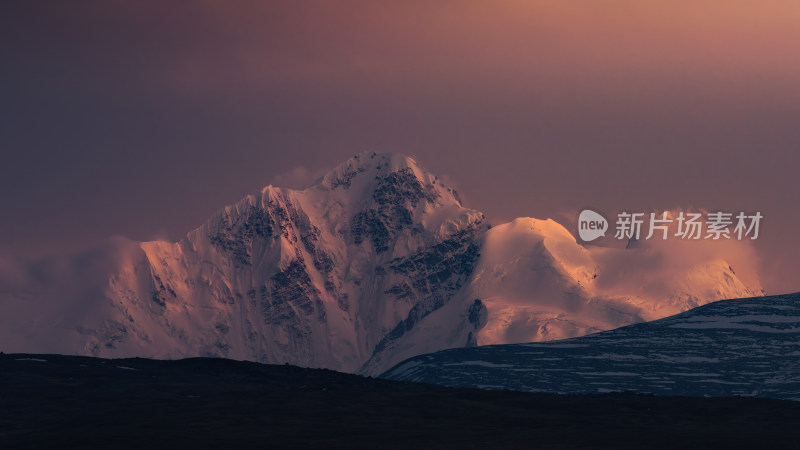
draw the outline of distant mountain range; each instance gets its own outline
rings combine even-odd
[[[649,274],[645,284],[634,274],[622,278],[608,262],[648,251],[644,249],[584,248],[556,221],[522,218],[492,228],[482,213],[465,207],[456,191],[408,157],[398,154],[359,153],[303,191],[270,186],[223,209],[178,242],[135,242],[119,239],[68,257],[54,258],[31,265],[5,266],[0,281],[0,350],[7,352],[57,353],[112,357],[175,358],[209,356],[379,374],[409,357],[445,349],[568,338],[668,316],[716,300],[756,295],[759,287],[745,285],[727,262],[710,254],[706,262]]]
[[[466,349],[453,349],[409,359],[384,374],[387,379],[431,383],[445,386],[577,394],[623,391],[675,396],[755,396],[800,401],[800,293],[787,295],[721,301],[699,307],[672,317],[577,338],[553,342],[489,346]]]

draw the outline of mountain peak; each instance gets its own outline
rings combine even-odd
[[[431,183],[438,178],[422,169],[414,159],[399,153],[387,153],[363,152],[353,156],[326,174],[323,178],[321,184],[327,189],[347,189],[354,183],[365,181],[398,172],[409,172],[424,184]]]

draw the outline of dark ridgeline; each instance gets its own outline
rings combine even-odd
[[[204,358],[170,361],[135,359],[110,360],[71,356],[0,354],[0,448],[7,449],[76,448],[132,449],[189,448],[294,448],[298,449],[509,448],[795,448],[800,435],[800,403],[768,399],[663,397],[628,394],[569,396],[516,392],[461,389],[361,377],[332,371]]]

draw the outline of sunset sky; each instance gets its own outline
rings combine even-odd
[[[399,152],[414,156],[422,165],[454,182],[470,207],[485,212],[495,224],[519,217],[553,218],[569,226],[583,207],[609,212],[692,208],[763,213],[761,236],[755,244],[761,281],[769,294],[800,291],[797,256],[800,251],[800,2],[792,1],[409,1],[259,1],[43,2],[27,0],[0,4],[0,146],[3,152],[0,167],[0,255],[34,258],[83,248],[118,234],[134,239],[179,238],[220,208],[270,183],[303,188],[327,169],[362,151]]]

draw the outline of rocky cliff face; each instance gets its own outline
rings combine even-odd
[[[2,350],[88,354],[107,357],[134,356],[157,357],[216,356],[377,374],[407,357],[447,348],[569,337],[668,315],[707,301],[747,295],[747,288],[722,266],[690,272],[704,282],[702,293],[690,283],[663,298],[612,295],[592,286],[602,264],[555,222],[523,219],[490,230],[482,213],[463,207],[456,192],[403,155],[366,153],[351,158],[308,189],[300,191],[270,186],[223,209],[179,242],[120,242],[58,262],[48,263],[28,282],[6,287],[0,297]],[[94,267],[91,273],[63,274],[63,267]]]
[[[452,189],[418,167],[413,160],[399,155],[360,154],[330,173],[316,186],[300,191],[269,187],[223,210],[179,243],[151,242],[141,244],[145,272],[115,275],[107,297],[118,306],[151,302],[147,309],[154,311],[141,333],[132,333],[136,321],[126,327],[125,339],[138,342],[138,351],[157,356],[171,356],[175,348],[188,353],[356,371],[370,358],[393,360],[384,354],[424,317],[448,303],[467,281],[478,259],[479,238],[488,227],[483,215],[463,207]],[[117,352],[118,346],[107,347],[98,337],[90,352],[102,355]],[[163,345],[150,345],[152,329],[167,330]]]

